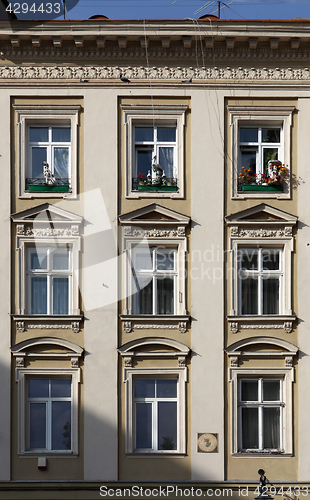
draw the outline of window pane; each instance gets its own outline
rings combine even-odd
[[[264,447],[264,449],[268,448],[275,449],[280,449],[280,408],[263,408]]]
[[[46,127],[41,127],[43,128],[37,127],[30,127],[30,142],[48,142],[48,128]]]
[[[136,379],[134,382],[134,397],[137,398],[146,398],[155,397],[155,380],[153,379]]]
[[[158,142],[175,142],[176,140],[176,129],[174,128],[166,128],[158,127],[157,130],[157,138]]]
[[[157,278],[157,314],[174,314],[174,278],[167,278],[161,279]]]
[[[262,252],[263,268],[265,270],[279,270],[280,262],[280,251],[271,249],[269,250],[265,250]]]
[[[47,314],[47,277],[31,277],[31,314]]]
[[[263,314],[279,314],[279,278],[269,278],[263,280]]]
[[[158,402],[158,450],[177,450],[177,402]]]
[[[136,449],[152,449],[152,403],[136,403]]]
[[[30,403],[30,449],[46,449],[46,403]]]
[[[258,129],[256,128],[240,128],[240,140],[241,144],[243,142],[249,143],[247,142],[258,142]]]
[[[256,150],[250,150],[252,151],[246,150],[241,150],[241,167],[243,167],[248,170],[249,168],[250,170],[251,175],[254,175],[256,172]],[[242,173],[242,168],[240,168],[240,172]]]
[[[135,266],[136,271],[139,270],[152,270],[153,266],[153,253],[150,249],[146,249],[144,250],[140,250],[136,252],[135,257]]]
[[[45,397],[49,397],[49,380],[47,379],[28,379],[28,397],[31,398]]]
[[[57,178],[69,178],[69,149],[67,148],[54,148],[54,176]]]
[[[138,150],[137,153],[137,175],[140,173],[144,175],[145,179],[146,181],[147,179],[148,170],[152,176],[152,162],[153,150],[148,149],[146,150]]]
[[[258,381],[256,380],[243,380],[241,383],[241,400],[244,401],[258,401]]]
[[[241,268],[247,270],[258,270],[258,254],[257,250],[253,250],[249,249],[251,250],[242,250],[241,253]]]
[[[153,282],[152,278],[148,277],[143,278],[139,275],[139,282],[138,284],[139,292],[135,295],[136,311],[139,314],[153,314]]]
[[[69,304],[69,280],[68,276],[63,278],[53,278],[53,314],[68,314]]]
[[[32,150],[32,165],[31,178],[43,178],[43,167],[42,163],[43,161],[47,161],[47,148],[41,148],[33,147]]]
[[[247,315],[258,314],[258,280],[254,278],[241,278],[242,294],[242,306],[241,310],[243,315]]]
[[[159,163],[162,169],[163,169],[168,180],[174,177],[173,167],[174,161],[174,149],[172,148],[166,148],[160,147],[159,150]]]
[[[279,401],[280,399],[280,381],[278,380],[264,380],[263,383],[263,401]]]
[[[31,270],[34,270],[47,269],[47,250],[45,249],[37,249],[35,250],[31,250],[30,257],[30,266]]]
[[[59,398],[62,397],[71,397],[71,379],[52,379],[51,382],[51,397]]]
[[[57,251],[53,251],[53,269],[56,270],[69,270],[69,249],[63,249],[65,250]]]
[[[52,401],[52,450],[71,450],[71,401]]]
[[[242,449],[259,449],[258,434],[258,408],[242,408]]]
[[[164,380],[158,379],[157,382],[157,392],[156,396],[159,398],[176,398],[177,396],[177,380],[170,379]]]
[[[280,128],[275,128],[277,129],[262,129],[262,140],[263,142],[280,143]]]
[[[268,168],[268,162],[271,160],[277,160],[278,158],[278,148],[264,148],[263,151],[263,160],[264,172],[267,172]]]
[[[67,142],[71,142],[71,129],[69,128],[53,127],[52,130],[52,141],[55,142],[62,142],[60,143]]]
[[[157,251],[157,260],[156,267],[157,265],[157,270],[174,270],[175,260],[175,250],[170,250],[168,251]]]
[[[154,136],[153,131],[153,127],[136,127],[135,130],[135,142],[153,142]]]

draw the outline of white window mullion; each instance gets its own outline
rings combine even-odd
[[[50,399],[50,397],[46,403],[46,449],[51,451],[52,447],[52,404]]]
[[[158,401],[155,396],[155,400],[152,403],[152,448],[154,451],[158,451]],[[156,393],[154,394],[157,394],[157,386],[156,389]]]

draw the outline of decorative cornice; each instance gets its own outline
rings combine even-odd
[[[61,317],[59,318],[50,316],[46,318],[42,317],[37,318],[29,316],[19,315],[12,315],[13,319],[16,323],[16,329],[19,333],[23,333],[24,331],[32,329],[47,330],[55,330],[72,329],[73,333],[78,333],[80,330],[80,324],[83,317],[79,315],[75,316]]]
[[[286,333],[291,333],[293,329],[293,322],[297,316],[293,315],[291,316],[283,316],[273,317],[269,316],[265,317],[261,316],[252,317],[238,316],[228,316],[227,319],[229,323],[230,327],[230,331],[235,334],[242,329],[284,329]]]
[[[125,333],[130,333],[135,330],[155,329],[166,330],[179,330],[180,333],[186,333],[187,329],[187,324],[190,318],[189,316],[163,317],[159,317],[157,316],[144,318],[135,316],[121,315],[120,318],[123,324],[123,328]]]
[[[17,66],[0,66],[0,80],[32,80],[36,79],[41,80],[76,80],[85,79],[97,81],[106,80],[116,80],[119,85],[119,77],[121,73],[134,82],[140,83],[144,81],[149,85],[149,80],[158,80],[179,81],[191,78],[196,83],[204,81],[221,80],[225,81],[229,80],[238,81],[268,81],[272,82],[279,81],[295,81],[310,80],[310,69],[307,67],[294,67],[290,68],[270,67],[256,67],[208,66],[197,68],[192,67],[156,66],[149,68],[145,66],[75,66],[60,65],[46,66],[39,65]],[[49,58],[54,59],[54,55],[52,53]],[[76,58],[72,53],[69,58]],[[306,59],[310,59],[309,52]],[[115,59],[116,55],[115,53],[112,58]],[[229,51],[229,56],[231,59],[231,54]]]
[[[257,229],[243,228],[236,226],[231,226],[231,236],[241,238],[292,238],[292,227],[288,226],[281,228],[269,229],[261,228]]]

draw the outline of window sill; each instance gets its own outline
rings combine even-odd
[[[237,453],[232,453],[233,458],[243,458],[241,459],[248,458],[261,458],[263,457],[268,459],[269,458],[290,458],[294,455],[291,453],[287,453],[279,451],[280,452],[265,452],[261,451],[257,452],[248,451],[250,452],[242,451],[241,451]]]
[[[38,458],[42,456],[53,458],[77,458],[79,454],[75,451],[56,451],[54,452],[50,450],[48,451],[40,451],[42,452],[36,451],[28,451],[22,452],[18,454],[19,458]]]
[[[34,185],[28,185],[28,191],[31,192],[69,192],[69,185],[54,186]]]
[[[24,191],[19,197],[19,199],[27,199],[48,198],[64,198],[77,199],[77,195],[76,195],[69,191],[34,191],[32,192],[28,191]]]
[[[242,188],[242,192],[246,191],[250,191],[275,192],[283,192],[283,186],[281,185],[243,185]]]
[[[178,329],[181,333],[185,333],[187,330],[187,325],[190,319],[190,315],[164,315],[160,316],[146,315],[120,315],[120,318],[123,324],[124,331],[127,333],[130,333],[136,329]]]
[[[236,333],[242,329],[279,329],[283,328],[286,333],[291,333],[293,328],[293,321],[296,320],[296,315],[268,315],[264,316],[260,315],[249,315],[245,316],[239,315],[240,316],[227,316],[227,319],[230,325],[230,329],[232,333]]]
[[[16,325],[17,332],[22,333],[29,329],[72,329],[73,333],[78,333],[80,330],[80,324],[83,319],[83,315],[77,314],[79,315],[17,315],[13,314],[12,318]]]
[[[144,190],[134,191],[127,195],[126,198],[129,199],[150,198],[177,198],[181,199],[185,197],[180,193],[178,187],[176,191],[167,190],[163,191],[162,188],[159,192],[159,190],[150,190],[146,191]],[[153,186],[148,186],[151,187]]]
[[[135,452],[131,453],[126,453],[126,457],[130,459],[135,458],[143,458],[145,459],[147,457],[151,459],[155,459],[170,458],[168,459],[174,458],[178,459],[187,457],[186,456],[186,454],[181,452]]]
[[[233,194],[231,199],[234,200],[252,198],[267,198],[284,199],[288,199],[292,198],[290,192],[276,191],[257,190],[253,191],[244,191],[236,192]]]

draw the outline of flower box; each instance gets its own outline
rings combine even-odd
[[[68,192],[69,190],[69,185],[44,185],[32,184],[28,184],[28,188],[29,192]]]
[[[171,186],[165,185],[166,186],[160,185],[150,185],[144,184],[146,185],[140,185],[139,183],[138,187],[138,191],[177,191],[178,189],[179,188],[175,185]]]
[[[279,192],[283,191],[283,186],[281,185],[242,185],[242,191],[260,191],[265,192],[263,191],[275,192]]]

